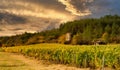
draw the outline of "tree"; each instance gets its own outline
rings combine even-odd
[[[65,42],[65,38],[66,40],[65,35],[66,34],[62,35],[58,38],[58,43],[60,43],[64,44]]]
[[[102,41],[106,42],[107,44],[109,41],[109,35],[106,31],[102,36]]]
[[[2,47],[2,43],[0,41],[0,47]]]
[[[92,29],[91,25],[88,25],[85,29],[83,33],[83,37],[84,41],[89,42],[89,44],[91,40],[92,42]]]
[[[105,33],[106,31],[109,35],[111,32],[111,28],[109,24],[105,27]]]
[[[78,44],[83,44],[83,38],[81,33],[77,33],[79,34],[74,35],[72,39],[71,44],[75,45]]]

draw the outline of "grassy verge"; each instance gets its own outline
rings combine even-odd
[[[4,51],[9,52],[17,53],[21,53],[28,56],[35,57],[35,58],[44,60],[53,61],[57,63],[68,64],[83,68],[102,68],[107,67],[117,69],[119,70],[120,68],[120,45],[101,45],[95,46],[91,45],[85,46],[87,45],[79,46],[74,45],[69,45],[53,44],[39,44],[37,45],[22,46],[14,47],[3,48]]]
[[[32,70],[34,69],[29,69],[31,68],[22,61],[18,59],[20,58],[17,58],[17,59],[13,57],[10,53],[0,52],[0,70]]]

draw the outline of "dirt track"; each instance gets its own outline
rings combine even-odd
[[[46,64],[45,62],[36,60],[31,58],[26,57],[22,55],[15,54],[11,53],[0,52],[0,70],[17,70],[15,69],[20,70],[90,70],[88,69],[82,69],[74,67],[69,67],[65,65],[55,64]]]

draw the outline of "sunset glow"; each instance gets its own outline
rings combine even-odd
[[[120,15],[120,9],[119,4],[120,6],[120,0],[49,0],[51,1],[47,0],[0,0],[0,36],[7,36],[24,33],[25,32],[31,32],[29,33],[39,32],[45,30],[59,27],[60,24],[69,21],[71,21],[83,18],[92,18],[97,17],[97,18],[105,15],[109,15],[109,14],[113,15],[115,14]]]

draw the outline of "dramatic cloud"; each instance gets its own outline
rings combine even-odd
[[[57,0],[60,2],[67,7],[65,9],[73,14],[73,15],[80,16],[90,15],[91,13],[88,8],[84,8],[86,7],[86,3],[92,2],[92,0],[87,0],[89,1],[85,0],[73,0],[75,1],[71,0]],[[79,9],[77,9],[77,7],[73,4],[71,3],[76,3],[74,4],[78,3],[79,7],[81,8]],[[79,10],[81,9],[82,9],[83,10]]]
[[[0,0],[0,36],[9,35],[20,34],[26,32],[30,32],[32,33],[38,31],[42,31],[48,29],[56,28],[59,27],[60,24],[64,22],[75,20],[82,18],[91,17],[98,17],[103,16],[109,14],[116,14],[120,15],[120,9],[119,4],[120,6],[120,0]]]
[[[59,12],[54,10],[55,9],[51,9],[47,8],[47,9],[43,6],[33,3],[29,2],[30,1],[26,2],[21,0],[16,1],[14,0],[13,1],[7,0],[2,0],[1,2],[2,4],[0,5],[4,8],[0,9],[0,11],[1,11],[5,12],[3,11],[10,13],[18,15],[29,16],[38,17],[47,18],[56,19],[60,19],[62,21],[64,19],[68,19],[65,21],[73,19],[73,16],[70,16],[64,13]],[[58,16],[53,16],[56,15]]]
[[[16,24],[14,23],[18,24],[21,23],[19,24],[23,24],[27,22],[27,19],[23,17],[14,15],[13,14],[9,14],[5,12],[4,13],[0,13],[0,23],[1,25],[8,24],[14,24],[12,23]]]

